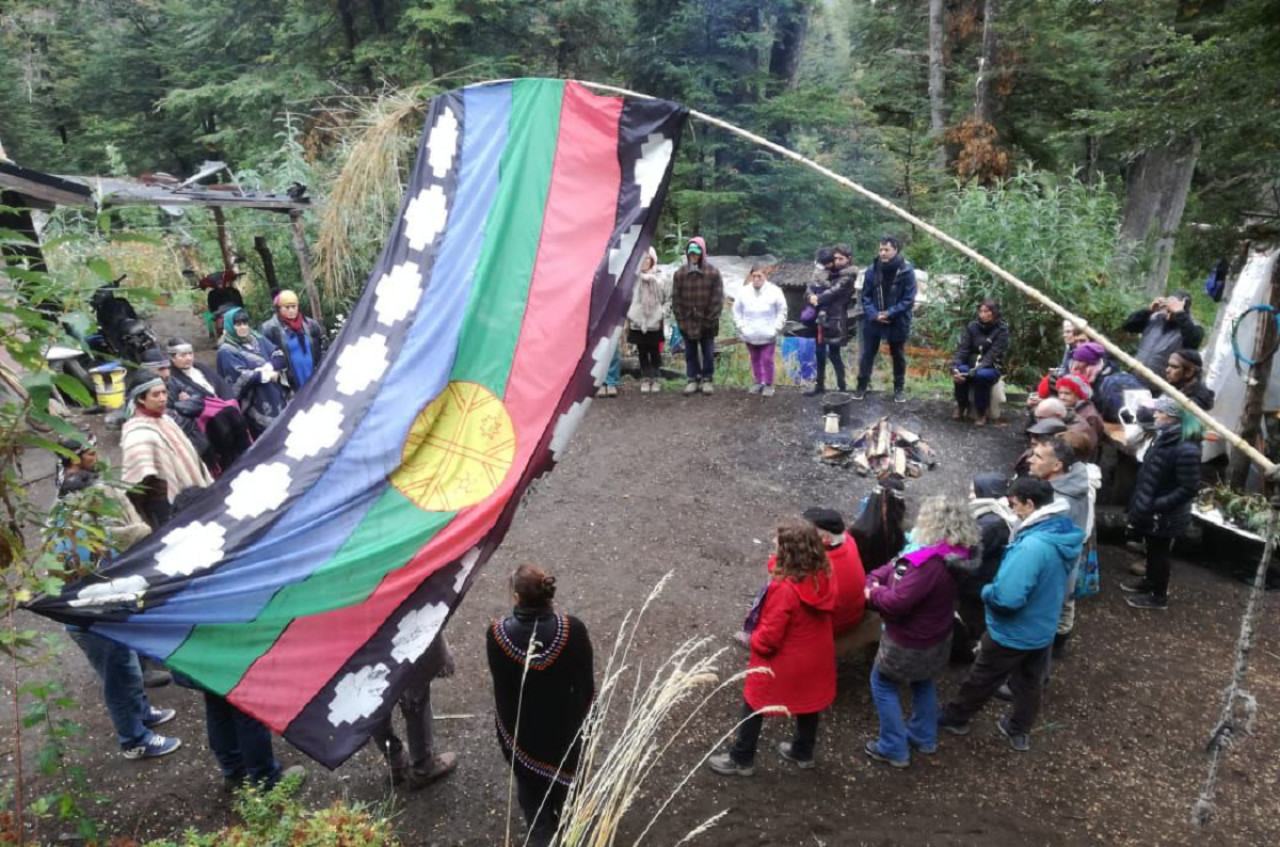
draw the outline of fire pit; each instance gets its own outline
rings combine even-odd
[[[839,432],[822,436],[819,445],[819,454],[822,461],[833,465],[852,466],[861,476],[896,474],[902,477],[920,477],[925,469],[933,470],[938,463],[937,454],[918,434],[894,425],[886,415],[864,430],[854,433]]]

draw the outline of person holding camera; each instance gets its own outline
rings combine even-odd
[[[1122,326],[1123,330],[1142,334],[1135,357],[1146,367],[1156,374],[1162,373],[1171,355],[1182,349],[1198,349],[1204,339],[1204,329],[1191,315],[1191,296],[1186,290],[1180,290],[1167,297],[1155,299],[1147,308],[1138,310],[1131,314]]]
[[[968,419],[971,393],[975,416],[975,426],[985,426],[993,387],[1000,380],[1004,357],[1009,345],[1009,333],[1007,323],[1002,319],[998,302],[989,298],[983,300],[978,308],[977,319],[967,325],[953,357],[952,374],[956,404],[952,417],[956,420]]]

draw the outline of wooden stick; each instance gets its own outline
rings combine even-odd
[[[292,234],[292,244],[298,259],[300,272],[311,306],[313,317],[318,323],[323,323],[319,298],[315,286],[315,280],[305,236],[305,230],[301,212],[295,210],[289,212]]]
[[[973,261],[995,276],[1075,325],[1133,372],[1177,401],[1179,405],[1221,436],[1261,468],[1268,477],[1280,477],[1280,468],[1255,448],[1243,440],[1230,428],[1207,413],[1174,387],[1091,326],[1085,319],[1073,313],[972,248],[861,185],[789,149],[729,123],[691,108],[688,113],[693,117],[746,139],[779,155],[791,159],[847,188],[935,238]],[[586,87],[644,99],[659,99],[619,87],[581,80],[572,80]],[[498,84],[513,81],[508,79],[481,82],[468,87]]]
[[[211,208],[215,222],[217,236],[223,259],[223,270],[234,270],[233,262],[228,240],[225,216],[222,208],[215,206]]]

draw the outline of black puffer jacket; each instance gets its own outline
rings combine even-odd
[[[964,365],[975,369],[991,368],[1003,372],[1003,360],[1009,345],[1008,325],[1001,317],[986,325],[978,320],[970,321],[962,334],[953,359],[953,367]]]
[[[1135,530],[1161,538],[1178,538],[1189,527],[1191,505],[1199,491],[1200,481],[1201,448],[1198,442],[1182,440],[1179,424],[1170,424],[1159,429],[1153,442],[1147,451],[1137,477],[1129,509],[1129,523]]]
[[[854,266],[850,265],[831,275],[824,270],[816,271],[814,277],[806,292],[806,305],[810,304],[807,297],[817,297],[819,303],[815,308],[822,317],[819,322],[822,326],[823,342],[830,344],[844,344],[848,339],[848,315],[850,303],[855,293],[858,274]]]

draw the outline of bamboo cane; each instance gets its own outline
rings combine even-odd
[[[1226,425],[1207,413],[1174,387],[1091,326],[1083,319],[972,248],[863,186],[789,149],[727,122],[690,108],[689,113],[692,117],[742,137],[781,156],[791,159],[864,197],[969,258],[1001,280],[1038,302],[1063,319],[1071,322],[1132,371],[1177,401],[1181,407],[1220,435],[1262,469],[1269,478],[1280,478],[1280,468]],[[643,99],[658,99],[651,96],[614,86],[581,80],[572,80],[586,87]],[[468,88],[505,83],[512,79],[482,81]]]

